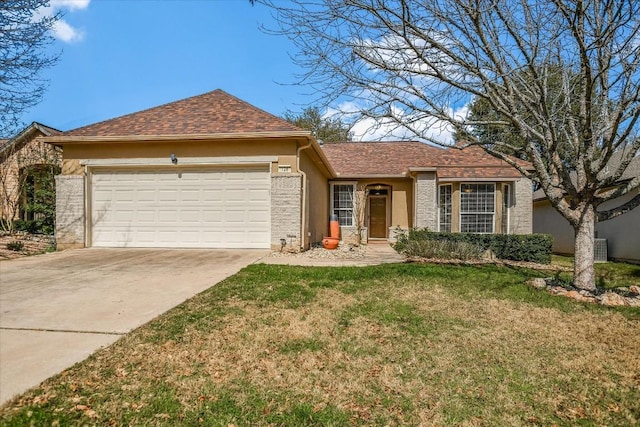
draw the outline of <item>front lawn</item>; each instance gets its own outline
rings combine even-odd
[[[597,286],[605,288],[626,287],[633,285],[640,285],[640,265],[610,261],[602,263],[595,263],[596,281]],[[569,256],[552,255],[552,265],[573,269],[574,258]],[[571,280],[572,274],[567,273],[562,275],[567,281]]]
[[[336,425],[637,425],[640,421],[640,309],[600,307],[552,296],[524,285],[531,276],[544,274],[512,267],[401,264],[372,267],[321,268],[253,265],[190,300],[0,409],[0,425],[153,425],[186,426]]]

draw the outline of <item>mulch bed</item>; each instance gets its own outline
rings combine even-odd
[[[36,235],[25,233],[14,233],[12,234],[0,234],[0,260],[14,259],[46,252],[54,243],[55,240],[53,236],[41,235]],[[23,247],[20,251],[11,250],[6,247],[11,242],[21,242]]]

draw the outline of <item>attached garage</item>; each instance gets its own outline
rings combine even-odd
[[[298,250],[325,236],[328,222],[328,178],[336,175],[311,133],[220,90],[215,91],[176,101],[89,125],[41,139],[62,149],[62,172],[56,178],[56,243],[59,250],[88,247],[284,249]]]
[[[97,247],[161,247],[184,248],[270,248],[270,232],[271,214],[269,165],[258,166],[218,167],[183,167],[179,166],[148,168],[134,167],[114,169],[94,168],[90,175],[90,245]]]

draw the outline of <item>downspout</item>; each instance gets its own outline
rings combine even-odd
[[[301,151],[308,148],[312,146],[312,142],[309,138],[307,145],[303,145],[299,146],[297,150],[296,161],[296,167],[297,171],[301,174],[302,178],[302,193],[301,210],[300,233],[300,248],[304,249],[305,226],[306,220],[306,202],[307,180],[307,176],[305,172],[300,168],[300,155]]]

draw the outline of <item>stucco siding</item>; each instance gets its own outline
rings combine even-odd
[[[304,237],[304,247],[307,248],[312,244],[319,243],[328,234],[329,208],[329,186],[327,178],[310,158],[306,150],[301,152],[300,167],[305,173],[307,177],[306,186],[306,198],[305,227],[307,231]]]

